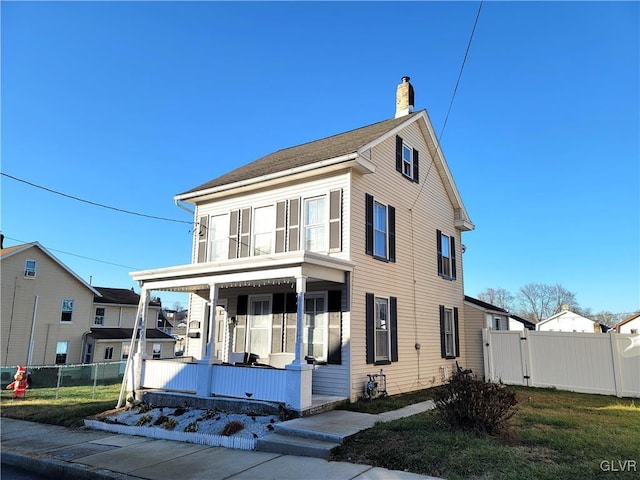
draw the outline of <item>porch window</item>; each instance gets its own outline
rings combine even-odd
[[[452,359],[458,357],[460,349],[459,342],[459,329],[458,308],[451,309],[442,305],[439,307],[440,313],[441,357],[443,358]]]
[[[274,214],[274,206],[268,206],[254,209],[254,220],[253,229],[254,233],[253,238],[253,255],[257,256],[271,254],[273,251],[273,242],[275,221]]]
[[[210,217],[209,234],[209,240],[210,244],[209,253],[209,260],[212,261],[226,260],[228,258],[229,244],[229,217],[228,213],[223,215],[218,215]]]
[[[455,243],[455,239],[452,235],[451,237],[444,234],[439,230],[437,230],[437,255],[438,275],[449,280],[456,280],[456,266]]]
[[[326,250],[326,200],[324,196],[304,200],[304,221],[305,243],[305,250],[317,252]]]
[[[104,325],[105,312],[105,308],[103,307],[96,307],[94,321],[94,325],[100,325],[98,326]]]
[[[397,297],[385,297],[377,296],[372,293],[366,293],[366,359],[368,364],[387,364],[398,361],[397,303]]]
[[[249,303],[250,305],[248,323],[249,328],[247,346],[249,352],[257,355],[263,360],[267,359],[270,352],[270,347],[271,343],[269,338],[271,327],[270,323],[271,309],[271,300],[270,296],[257,296],[251,298]]]
[[[72,321],[72,317],[74,308],[74,300],[69,299],[62,300],[61,317],[60,322],[66,322],[70,323]]]
[[[56,347],[56,352],[55,365],[65,365],[67,362],[68,346],[68,342],[64,341],[60,342],[57,342]]]
[[[305,299],[304,328],[303,337],[303,351],[305,356],[312,357],[318,361],[327,361],[327,336],[328,332],[327,328],[326,299],[324,294],[306,294]]]

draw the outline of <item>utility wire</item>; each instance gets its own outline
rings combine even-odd
[[[68,198],[81,202],[111,210],[132,215],[158,220],[170,222],[181,223],[192,225],[193,222],[162,217],[140,213],[115,207],[110,206],[95,202],[83,199],[78,197],[54,190],[2,172],[0,172],[0,175],[36,188]]]
[[[440,149],[440,143],[443,136],[454,101],[468,56],[483,4],[483,0],[481,0],[479,6],[474,23],[463,59],[459,73],[445,118],[440,134],[438,135],[436,149],[434,155],[434,157],[437,156]],[[423,191],[426,184],[426,180],[434,163],[435,158],[433,158],[430,165],[421,188],[410,209],[411,211],[419,199]]]

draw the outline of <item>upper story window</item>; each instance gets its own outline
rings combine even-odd
[[[438,275],[449,280],[453,280],[457,279],[456,270],[455,238],[444,234],[439,230],[437,230],[437,255]]]
[[[365,202],[366,238],[366,253],[384,261],[396,262],[395,233],[395,208],[391,206],[375,201],[372,195],[366,194]]]
[[[228,213],[223,215],[218,215],[210,217],[208,236],[209,234],[209,261],[217,261],[227,259],[228,254],[229,234],[229,217]]]
[[[60,322],[71,322],[74,308],[74,300],[70,299],[64,299],[62,302],[61,317]]]
[[[37,262],[34,260],[26,260],[25,265],[24,276],[27,278],[35,278],[36,276],[37,270]]]
[[[94,325],[104,325],[105,313],[105,308],[103,307],[96,307],[94,319]]]
[[[402,174],[406,178],[414,182],[418,183],[419,179],[419,153],[417,149],[413,148],[404,141],[400,136],[396,136],[396,170]]]
[[[327,229],[326,206],[326,199],[323,195],[322,197],[309,198],[304,200],[304,235],[305,239],[304,244],[306,250],[310,251],[321,252],[326,250],[326,233]]]
[[[275,229],[274,206],[267,206],[254,209],[253,221],[253,255],[255,256],[271,254],[273,251],[273,238]]]

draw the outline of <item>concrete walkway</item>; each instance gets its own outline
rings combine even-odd
[[[220,479],[283,480],[304,478],[308,480],[415,480],[436,478],[411,473],[343,462],[331,462],[324,459],[258,451],[247,451],[213,447],[82,429],[76,429],[1,418],[2,462],[62,479],[109,479],[120,480],[140,478],[158,480],[215,480]],[[424,402],[398,410],[378,415],[362,414],[344,411],[334,411],[281,423],[306,433],[320,432],[345,438],[371,426],[377,421],[386,421],[422,412],[432,407],[431,402]]]

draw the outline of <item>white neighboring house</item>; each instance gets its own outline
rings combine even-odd
[[[640,332],[640,312],[636,312],[636,313],[618,323],[615,327],[616,333],[639,334]]]
[[[596,333],[602,333],[602,328],[599,323],[582,316],[567,309],[563,309],[562,311],[536,324],[536,330],[541,331],[573,332]]]

